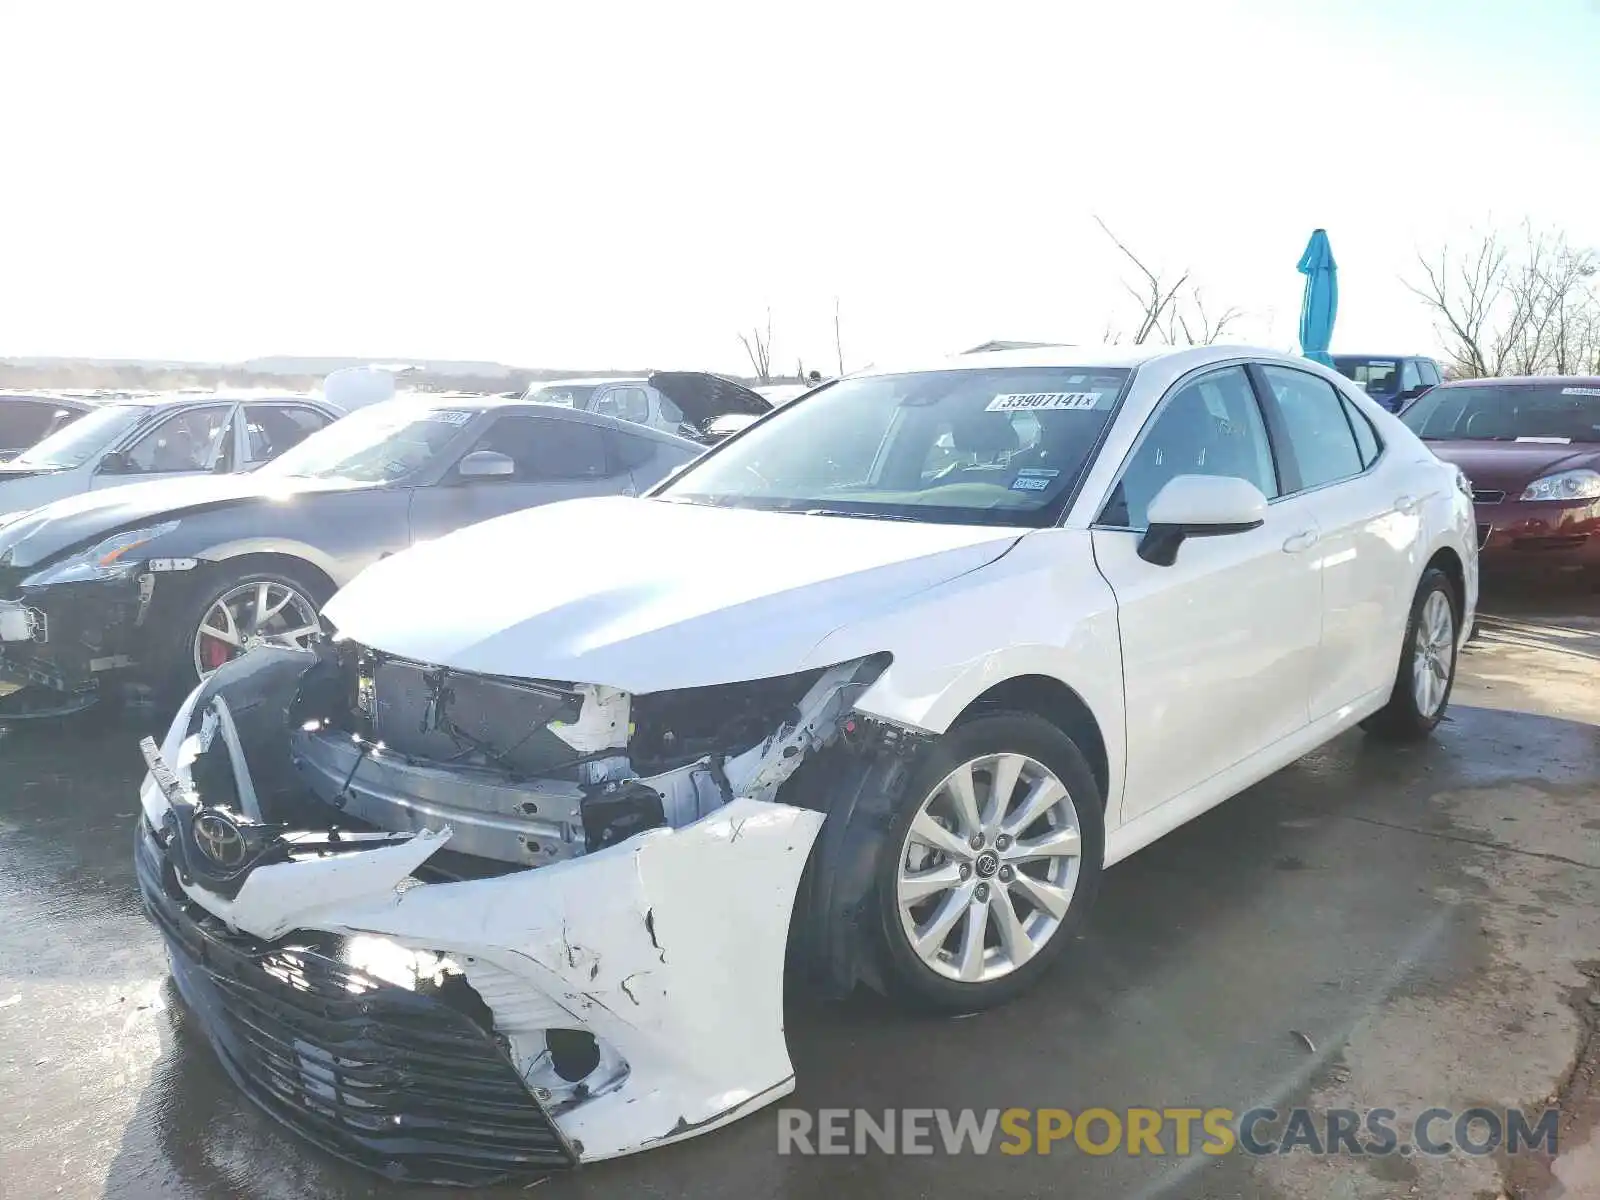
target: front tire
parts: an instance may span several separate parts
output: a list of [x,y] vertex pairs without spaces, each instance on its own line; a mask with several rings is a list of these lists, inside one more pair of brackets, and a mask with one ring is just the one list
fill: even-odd
[[310,573],[275,567],[232,574],[200,590],[176,623],[172,668],[173,683],[185,693],[227,662],[257,645],[304,646],[322,633],[320,610],[329,597],[329,588]]
[[1430,735],[1446,712],[1458,665],[1457,633],[1460,620],[1459,604],[1450,578],[1435,567],[1425,571],[1412,604],[1393,689],[1385,707],[1363,722],[1363,728],[1376,736],[1398,741],[1418,741]]
[[1083,754],[1068,736],[1035,714],[1006,712],[978,717],[947,732],[914,771],[878,856],[873,905],[885,986],[894,999],[923,1010],[970,1013],[1004,1004],[1036,982],[1079,930],[1097,891],[1104,851],[1103,801]]

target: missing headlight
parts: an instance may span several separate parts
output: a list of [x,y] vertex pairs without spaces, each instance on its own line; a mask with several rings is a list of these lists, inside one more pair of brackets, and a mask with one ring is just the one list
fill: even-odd
[[633,732],[628,747],[633,768],[641,775],[649,776],[713,755],[732,757],[758,745],[788,718],[800,700],[825,671],[820,668],[786,676],[638,695],[632,699]]

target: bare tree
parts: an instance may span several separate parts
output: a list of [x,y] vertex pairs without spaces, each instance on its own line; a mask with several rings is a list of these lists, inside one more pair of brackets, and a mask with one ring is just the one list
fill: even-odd
[[[1167,344],[1213,345],[1246,314],[1233,305],[1219,312],[1208,308],[1201,287],[1191,281],[1191,272],[1185,270],[1170,287],[1160,274],[1150,268],[1096,216],[1095,220],[1117,248],[1137,269],[1141,278],[1140,286],[1124,285],[1139,307],[1138,321],[1130,340],[1133,344],[1142,344],[1154,335]],[[1116,344],[1122,340],[1122,332],[1108,320],[1103,338],[1107,344]]]
[[1419,254],[1420,279],[1402,281],[1434,312],[1436,329],[1445,340],[1452,377],[1469,378],[1507,374],[1572,373],[1593,368],[1600,325],[1600,301],[1593,283],[1600,261],[1594,251],[1572,247],[1562,231],[1539,231],[1525,220],[1519,245],[1494,231],[1478,236],[1473,246],[1456,255],[1445,245],[1433,259]]
[[1147,267],[1110,229],[1097,214],[1093,219],[1117,248],[1133,265],[1141,276],[1140,286],[1136,287],[1125,282],[1122,284],[1140,307],[1140,315],[1135,333],[1130,339],[1133,344],[1142,344],[1153,335],[1161,332],[1163,319],[1168,317],[1177,295],[1189,278],[1189,272],[1185,271],[1169,288],[1160,274]]
[[1208,312],[1201,288],[1191,284],[1182,295],[1170,306],[1164,328],[1160,331],[1163,339],[1169,345],[1185,344],[1195,346],[1216,344],[1233,324],[1243,317],[1243,311],[1233,305],[1220,312]]
[[746,352],[757,380],[764,384],[771,381],[772,324],[770,307],[767,308],[765,330],[754,326],[748,338],[742,331],[737,335]]

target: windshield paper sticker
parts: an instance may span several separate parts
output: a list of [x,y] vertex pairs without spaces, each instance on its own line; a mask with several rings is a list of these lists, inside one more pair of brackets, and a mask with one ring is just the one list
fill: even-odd
[[1071,410],[1085,410],[1097,408],[1105,393],[1099,392],[1047,392],[1048,393],[1002,394],[997,395],[987,404],[985,412]]
[[469,412],[456,410],[436,410],[428,413],[428,419],[452,425],[461,426],[471,420],[473,414]]
[[1596,396],[1600,396],[1600,388],[1588,387],[1564,387],[1561,394],[1566,395]]
[[1038,491],[1046,490],[1054,479],[1061,472],[1051,469],[1023,469],[1018,471],[1018,476],[1010,486],[1011,490]]

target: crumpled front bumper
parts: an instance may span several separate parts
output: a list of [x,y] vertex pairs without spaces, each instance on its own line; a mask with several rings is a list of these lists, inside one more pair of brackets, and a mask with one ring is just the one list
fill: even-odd
[[118,580],[86,582],[19,590],[0,600],[0,680],[10,687],[0,689],[0,695],[27,686],[53,695],[51,699],[24,712],[0,711],[0,715],[42,715],[73,711],[93,703],[102,677],[108,672],[124,670],[135,663],[130,649],[148,604],[148,592],[139,582]]
[[457,1006],[383,981],[342,959],[334,945],[271,945],[229,931],[186,898],[158,840],[142,820],[135,837],[135,862],[145,910],[164,936],[176,987],[212,1043],[226,1072],[251,1100],[319,1146],[347,1160],[400,1180],[446,1180],[467,1185],[490,1183],[522,1170],[573,1165],[576,1156],[491,1034]]
[[[230,899],[171,874],[164,885],[160,862],[140,868],[147,904],[159,920],[170,905],[220,932],[225,952],[182,931],[167,934],[179,983],[231,1073],[260,1105],[333,1151],[391,1174],[349,1095],[328,1066],[354,1064],[407,1093],[409,1072],[434,1073],[456,1050],[492,1075],[485,1041],[458,1027],[430,1056],[413,1053],[402,1034],[411,1002],[377,995],[363,1035],[386,1050],[380,1058],[344,1049],[336,1008],[310,1000],[323,1042],[291,1051],[307,1038],[290,1029],[262,1050],[260,1029],[222,1003],[237,985],[213,960],[272,964],[309,940],[332,938],[374,950],[428,955],[448,963],[487,1015],[482,1031],[502,1057],[497,1088],[509,1073],[525,1093],[511,1104],[527,1135],[489,1174],[558,1163],[557,1142],[575,1162],[623,1155],[716,1128],[792,1091],[794,1075],[783,1033],[783,973],[794,898],[823,814],[782,804],[740,798],[680,829],[655,828],[577,859],[481,878],[422,883],[416,873],[451,838],[448,828],[367,850],[258,866]],[[396,1159],[406,1177],[453,1183],[481,1183],[488,1175],[452,1152]],[[594,1065],[581,1079],[566,1078],[553,1045],[574,1033],[593,1037]],[[186,783],[181,751],[199,692],[178,713],[161,755]],[[437,1122],[436,1141],[475,1136],[472,1096]],[[140,795],[148,830],[163,830],[169,805],[149,777]],[[414,1119],[406,1101],[386,1095],[402,1130]],[[555,1142],[537,1125],[539,1112],[547,1113]],[[143,833],[140,853],[149,857],[156,839]],[[498,1113],[506,1101],[496,1098],[483,1111]]]

